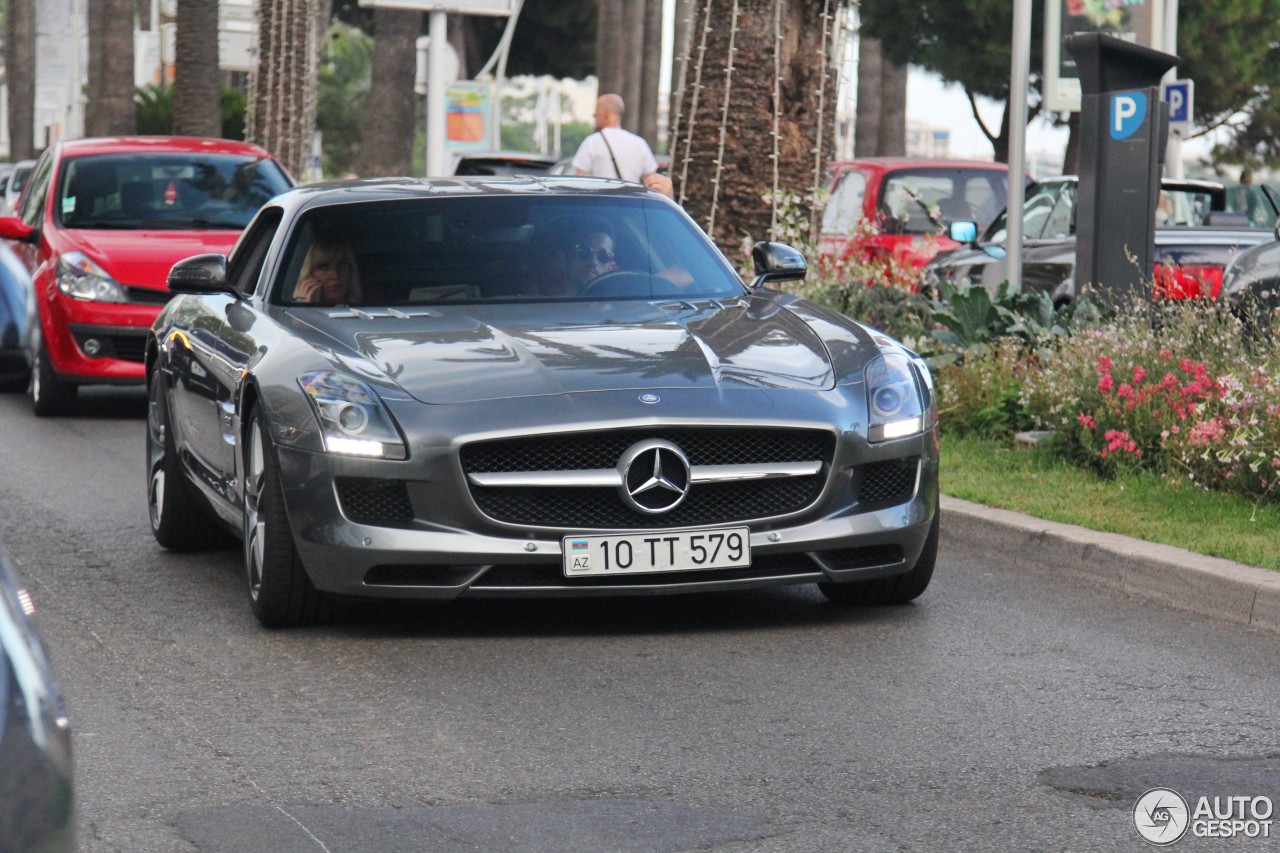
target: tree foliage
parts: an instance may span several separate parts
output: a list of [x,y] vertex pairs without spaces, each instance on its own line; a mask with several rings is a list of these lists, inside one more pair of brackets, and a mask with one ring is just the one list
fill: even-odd
[[[1195,136],[1220,127],[1227,130],[1230,138],[1214,152],[1223,159],[1250,164],[1280,164],[1280,0],[1216,0],[1212,3],[1179,3],[1178,38],[1178,76],[1195,80]],[[863,0],[859,8],[862,32],[881,40],[885,55],[897,61],[918,65],[962,87],[974,105],[976,95],[1008,104],[1011,57],[1012,5],[1008,0]],[[1029,120],[1041,110],[1044,3],[1035,3],[1032,24]],[[998,133],[985,125],[974,109],[975,118],[995,149],[997,159],[1007,160],[1007,117]]]
[[[862,32],[880,40],[884,55],[897,63],[918,65],[939,75],[944,81],[960,85],[967,95],[975,119],[995,150],[997,159],[1007,161],[1008,131],[1007,107],[1010,91],[1010,70],[1012,59],[1013,4],[1005,0],[863,0],[859,8]],[[1043,65],[1043,13],[1032,15],[1032,25],[1028,121],[1041,110],[1041,72]],[[978,113],[975,101],[979,95],[1007,105],[1000,128],[989,128]]]
[[1213,3],[1180,3],[1178,33],[1179,77],[1195,80],[1194,109],[1197,134],[1221,127],[1228,131],[1228,139],[1215,148],[1215,158],[1248,165],[1280,166],[1280,0],[1217,0]]

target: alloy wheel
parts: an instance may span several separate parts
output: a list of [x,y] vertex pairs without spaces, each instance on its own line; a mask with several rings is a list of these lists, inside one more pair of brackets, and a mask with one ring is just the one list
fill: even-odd
[[260,423],[255,420],[250,431],[250,443],[246,461],[245,512],[244,518],[245,532],[246,564],[250,596],[255,602],[260,595],[265,554],[266,519],[261,507],[265,482],[265,451]]

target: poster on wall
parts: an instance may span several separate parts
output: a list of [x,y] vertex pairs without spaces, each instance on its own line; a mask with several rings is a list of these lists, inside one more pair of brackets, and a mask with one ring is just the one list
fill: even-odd
[[1075,61],[1062,46],[1065,38],[1082,33],[1100,33],[1157,50],[1164,50],[1165,0],[1046,0],[1044,87],[1045,107],[1052,111],[1080,111],[1081,91]]

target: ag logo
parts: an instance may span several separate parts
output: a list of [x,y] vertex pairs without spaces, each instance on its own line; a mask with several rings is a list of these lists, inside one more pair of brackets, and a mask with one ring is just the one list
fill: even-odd
[[1134,134],[1143,124],[1147,110],[1147,98],[1144,92],[1129,92],[1112,95],[1110,105],[1110,135],[1117,140],[1123,140]]
[[1190,814],[1187,804],[1183,797],[1173,790],[1164,788],[1156,788],[1148,791],[1140,797],[1134,807],[1133,818],[1136,829],[1143,839],[1157,846],[1170,845],[1182,838],[1188,829]]

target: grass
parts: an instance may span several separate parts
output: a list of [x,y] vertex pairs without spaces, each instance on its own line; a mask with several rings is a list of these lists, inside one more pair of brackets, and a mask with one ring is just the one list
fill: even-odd
[[1241,497],[1181,487],[1152,475],[1132,475],[1104,481],[1093,473],[1055,459],[1043,450],[1019,449],[991,440],[942,436],[941,483],[943,493],[977,503],[1016,511],[1038,518],[1107,531],[1272,570],[1280,570],[1280,506],[1257,504]]

